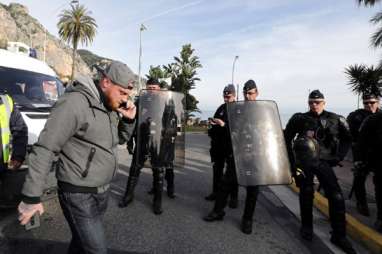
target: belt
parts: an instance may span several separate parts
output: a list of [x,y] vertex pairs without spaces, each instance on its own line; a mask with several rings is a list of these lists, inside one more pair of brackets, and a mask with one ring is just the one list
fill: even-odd
[[59,190],[64,191],[62,192],[79,193],[103,193],[107,191],[109,189],[110,185],[111,184],[106,184],[102,186],[97,187],[79,186],[71,184],[66,182],[58,181],[57,183]]

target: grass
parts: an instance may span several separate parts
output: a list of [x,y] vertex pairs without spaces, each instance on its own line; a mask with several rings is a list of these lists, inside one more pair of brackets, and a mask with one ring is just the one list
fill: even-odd
[[207,127],[203,126],[186,126],[185,131],[188,132],[200,132],[207,133],[207,129],[208,131]]

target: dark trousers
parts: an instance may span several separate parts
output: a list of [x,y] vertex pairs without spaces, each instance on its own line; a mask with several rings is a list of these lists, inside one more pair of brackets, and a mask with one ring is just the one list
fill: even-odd
[[321,160],[318,166],[306,168],[303,169],[305,176],[301,184],[299,197],[302,227],[313,228],[313,210],[314,188],[313,181],[315,174],[325,192],[325,196],[327,197],[329,205],[329,213],[331,225],[333,233],[336,237],[344,237],[346,234],[345,209],[345,203],[342,192],[335,174],[332,167],[325,161]]
[[99,194],[87,193],[71,193],[59,191],[58,195],[60,204],[64,215],[69,225],[72,235],[72,237],[68,251],[69,254],[107,254],[107,245],[102,222],[102,219],[107,207],[108,199],[108,191]]
[[363,205],[367,205],[366,192],[365,186],[366,180],[370,171],[369,169],[364,169],[360,172],[356,172],[354,175],[354,183],[353,181],[354,187],[354,192],[357,202]]
[[[213,164],[213,193],[217,195],[218,191],[221,187],[221,183],[223,178],[224,172],[225,162],[226,162],[225,158],[215,158]],[[234,183],[232,183],[233,185],[229,193],[231,197],[231,199],[237,199],[238,195],[238,186],[237,181],[235,186]]]
[[[220,186],[218,190],[217,197],[215,202],[214,211],[218,213],[222,213],[227,204],[228,196],[238,188],[237,176],[234,163],[233,156],[230,156],[227,160],[227,169],[223,176]],[[243,219],[248,220],[252,220],[253,218],[259,191],[259,186],[246,186],[246,198],[244,211],[243,215]]]
[[[355,196],[358,202],[364,205],[367,205],[367,198],[365,185],[367,177],[371,170],[365,170],[365,171],[361,173],[354,176],[354,190]],[[374,171],[373,179],[375,194],[375,199],[377,207],[377,218],[378,220],[382,220],[382,171],[381,173],[379,169]]]

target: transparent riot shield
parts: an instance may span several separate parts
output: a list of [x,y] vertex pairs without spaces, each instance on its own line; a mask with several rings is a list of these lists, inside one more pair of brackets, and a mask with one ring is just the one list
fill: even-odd
[[185,116],[182,102],[184,97],[182,93],[164,90],[142,90],[139,97],[138,110],[137,135],[137,157],[141,165],[154,168],[161,167],[169,167],[173,165],[177,167],[183,167],[185,158],[185,147],[184,118]]
[[265,185],[287,184],[291,183],[290,165],[280,119],[277,106],[274,101],[241,101],[227,104],[227,110],[236,170],[239,184],[244,186]]

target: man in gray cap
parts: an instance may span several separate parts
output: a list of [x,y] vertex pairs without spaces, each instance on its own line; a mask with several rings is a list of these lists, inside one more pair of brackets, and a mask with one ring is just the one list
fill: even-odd
[[107,253],[107,249],[102,220],[107,207],[110,183],[117,170],[117,147],[118,141],[117,126],[119,119],[117,111],[125,118],[133,119],[136,113],[136,109],[133,103],[128,100],[133,88],[129,82],[128,69],[124,63],[114,61],[105,69],[97,68],[101,75],[98,85],[94,84],[90,77],[80,75],[66,90],[64,94],[55,105],[43,130],[40,135],[29,156],[29,171],[22,190],[23,198],[18,208],[20,224],[26,225],[35,213],[43,214],[44,210],[40,199],[45,183],[46,178],[54,160],[58,159],[56,175],[58,182],[58,196],[61,207],[72,233],[72,239],[67,253]]
[[[236,95],[235,86],[231,84],[224,87],[223,94],[223,98],[225,103],[219,106],[214,115],[214,118],[209,119],[210,126],[212,127],[208,130],[208,134],[211,139],[211,145],[210,150],[211,162],[213,162],[213,190],[211,194],[205,197],[206,200],[211,201],[215,200],[218,192],[218,186],[220,185],[224,170],[227,158],[231,150],[229,141],[230,139],[228,130],[218,124],[219,119],[224,121],[224,117],[226,113],[226,103],[234,102],[236,99]],[[238,204],[238,185],[232,189],[230,194],[231,198],[229,204],[229,208],[237,208]]]

